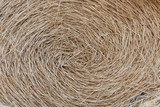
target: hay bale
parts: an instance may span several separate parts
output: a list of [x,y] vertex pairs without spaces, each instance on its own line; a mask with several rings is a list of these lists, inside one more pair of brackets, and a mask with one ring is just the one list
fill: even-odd
[[68,106],[66,107],[81,106],[87,107],[94,106],[110,106],[115,107],[126,106],[144,106],[149,103],[151,103],[153,98],[159,98],[155,96],[159,93],[160,82],[159,78],[160,52],[160,0],[127,0],[129,1],[121,0],[1,0],[0,3],[0,82],[0,101],[3,105],[10,106],[18,106],[39,107],[43,106],[56,107]]

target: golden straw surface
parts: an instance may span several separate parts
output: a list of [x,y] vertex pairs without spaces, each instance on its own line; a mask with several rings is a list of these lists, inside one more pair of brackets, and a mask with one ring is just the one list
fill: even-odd
[[140,107],[138,106],[146,107],[150,104],[150,107],[158,106],[160,103],[160,24],[160,0],[0,0],[0,101],[2,105],[17,107],[90,107]]

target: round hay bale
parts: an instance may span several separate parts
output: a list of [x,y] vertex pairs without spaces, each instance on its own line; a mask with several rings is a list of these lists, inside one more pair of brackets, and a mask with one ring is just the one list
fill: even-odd
[[158,105],[160,101],[158,96],[160,84],[160,68],[159,70],[160,62],[160,0],[0,0],[0,102],[4,105],[8,106],[33,107],[72,107],[76,106],[80,107],[107,106],[115,107],[146,106],[146,104],[154,102],[154,106]]

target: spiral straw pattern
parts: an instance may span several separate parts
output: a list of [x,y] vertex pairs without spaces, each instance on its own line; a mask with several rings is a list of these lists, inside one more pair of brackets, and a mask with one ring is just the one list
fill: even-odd
[[[91,107],[96,106],[101,107],[105,106],[116,107],[144,106],[151,100],[158,97],[160,82],[159,78],[160,76],[160,0],[0,0],[0,102],[6,106],[33,107],[72,107],[76,106],[81,107]],[[156,101],[156,105],[158,105],[160,101]]]

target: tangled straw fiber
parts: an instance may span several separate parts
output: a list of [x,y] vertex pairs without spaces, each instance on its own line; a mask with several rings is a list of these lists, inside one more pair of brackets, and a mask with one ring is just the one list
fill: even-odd
[[111,107],[136,107],[150,105],[151,107],[158,106],[160,99],[160,0],[0,0],[0,100],[1,104],[8,106],[31,107],[72,107],[76,106],[83,107],[91,107],[95,106],[104,107],[104,106]]

